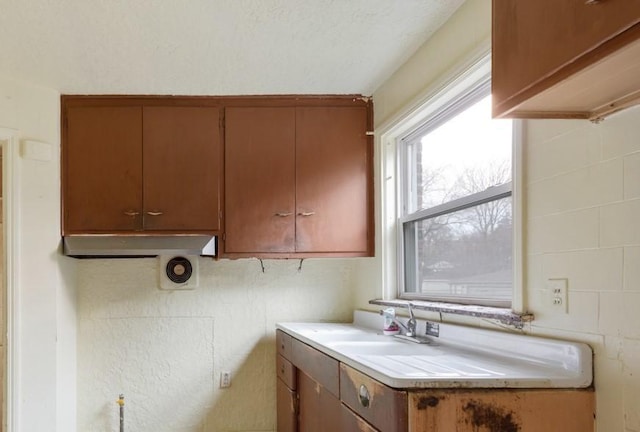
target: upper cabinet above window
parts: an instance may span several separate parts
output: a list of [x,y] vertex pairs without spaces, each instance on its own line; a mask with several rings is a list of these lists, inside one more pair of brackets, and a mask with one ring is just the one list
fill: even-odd
[[493,116],[498,117],[527,118],[567,118],[598,119],[629,106],[640,103],[640,0],[493,0],[492,44],[492,76]]

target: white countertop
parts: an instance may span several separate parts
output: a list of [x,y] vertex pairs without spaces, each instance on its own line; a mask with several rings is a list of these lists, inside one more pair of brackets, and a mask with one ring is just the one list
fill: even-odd
[[[592,350],[585,344],[451,325],[440,324],[440,338],[433,338],[431,345],[418,344],[382,334],[382,317],[370,312],[355,311],[353,324],[316,323],[278,323],[277,328],[348,365],[391,387],[400,388],[576,388],[590,387],[592,380]],[[419,334],[421,326],[425,323],[419,322]]]

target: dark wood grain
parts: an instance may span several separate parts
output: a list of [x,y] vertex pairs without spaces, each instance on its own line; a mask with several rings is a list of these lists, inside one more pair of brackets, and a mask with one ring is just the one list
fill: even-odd
[[226,221],[226,234],[224,244],[224,253],[294,252],[295,237],[295,109],[290,107],[244,107],[226,109],[225,115]]
[[367,109],[363,107],[298,107],[296,114],[296,252],[367,252],[372,228],[369,224],[369,213],[371,209],[368,192],[369,188],[371,154],[367,135]]
[[77,106],[64,109],[64,135],[62,152],[63,166],[62,178],[64,206],[63,211],[63,233],[97,233],[115,231],[133,231],[142,229],[142,109],[138,106],[110,107]]
[[[627,32],[632,38],[626,36],[621,39],[624,45],[638,38],[639,31],[628,32],[640,22],[640,2],[623,0],[602,1],[588,6],[584,0],[493,0],[492,50],[492,91],[495,116],[503,115],[527,99],[547,89],[577,72],[599,61],[622,46],[614,40]],[[572,113],[574,117],[580,114]]]
[[213,232],[220,231],[220,199],[222,180],[222,149],[219,128],[219,109],[215,107],[143,107],[143,156],[144,226],[145,230],[161,230],[174,229],[188,231]]

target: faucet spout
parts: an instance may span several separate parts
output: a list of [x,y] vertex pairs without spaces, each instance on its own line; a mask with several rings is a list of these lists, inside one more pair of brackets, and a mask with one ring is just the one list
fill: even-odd
[[410,337],[415,337],[416,335],[416,330],[417,324],[413,311],[412,307],[413,307],[412,303],[408,302],[408,308],[410,317],[405,328],[406,328],[406,335]]
[[405,335],[412,338],[416,336],[416,330],[417,324],[412,308],[413,305],[410,303],[408,303],[409,314],[410,316],[406,323],[406,324],[396,318],[394,314],[389,314],[384,310],[379,311],[380,315],[384,315],[386,318],[390,319],[404,329]]

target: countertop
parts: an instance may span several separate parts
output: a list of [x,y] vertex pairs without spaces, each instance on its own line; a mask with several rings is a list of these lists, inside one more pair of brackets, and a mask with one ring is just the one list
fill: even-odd
[[[355,311],[352,324],[322,323],[278,323],[277,328],[328,355],[358,370],[391,387],[407,389],[416,388],[579,388],[590,387],[592,380],[592,349],[586,344],[452,325],[440,324],[440,337],[427,344],[418,344],[382,334],[382,317],[373,312]],[[418,330],[425,325],[420,320]]]

